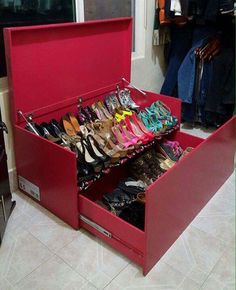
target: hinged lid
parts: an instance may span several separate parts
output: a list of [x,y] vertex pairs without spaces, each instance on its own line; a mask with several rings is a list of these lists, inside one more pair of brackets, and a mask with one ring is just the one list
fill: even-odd
[[52,105],[95,90],[112,85],[121,81],[121,76],[130,80],[131,53],[132,43],[132,18],[118,18],[118,19],[95,21],[80,23],[72,23],[14,28],[9,28],[5,29],[5,36],[6,54],[8,65],[8,74],[11,97],[11,103],[14,122],[18,123],[17,114],[17,110],[21,110],[25,115]]

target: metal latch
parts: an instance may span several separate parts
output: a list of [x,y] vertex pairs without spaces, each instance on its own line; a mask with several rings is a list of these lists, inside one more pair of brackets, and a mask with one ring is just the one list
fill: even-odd
[[106,230],[105,229],[94,222],[85,217],[86,216],[80,215],[80,219],[84,222],[98,231],[104,235],[109,238],[112,238],[112,234]]
[[1,121],[0,124],[0,130],[1,130],[8,134],[8,130],[6,124],[5,123]]

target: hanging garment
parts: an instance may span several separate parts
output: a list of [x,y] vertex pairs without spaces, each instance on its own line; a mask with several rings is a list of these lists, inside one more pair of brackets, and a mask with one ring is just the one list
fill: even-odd
[[172,25],[170,29],[171,29],[171,40],[169,52],[167,62],[168,62],[168,66],[164,82],[161,89],[160,93],[166,95],[173,96],[175,90],[177,86],[177,78],[179,67],[180,67],[182,62],[190,48],[192,43],[192,27],[189,25],[181,27],[176,26]]
[[234,0],[220,0],[219,3],[219,9],[221,14],[225,14],[232,13],[234,10]]
[[180,5],[180,0],[171,0],[170,8],[171,9],[169,10],[173,12],[175,16],[180,16],[182,15],[181,4]]
[[217,29],[214,27],[210,27],[212,26],[206,27],[207,26],[201,27],[202,26],[198,27],[194,30],[193,38],[192,47],[187,54],[184,59],[179,69],[178,74],[178,95],[180,99],[184,102],[188,103],[192,103],[193,96],[194,90],[195,79],[196,65],[196,57],[195,50],[200,47],[205,46],[208,41],[209,37],[213,37],[217,33]]
[[[170,22],[165,16],[164,5],[165,7],[165,1],[156,0],[155,11],[154,27],[153,36],[153,45],[155,46],[168,44],[170,41],[170,33],[169,26],[165,24],[169,24]],[[160,1],[160,5],[159,3]]]
[[166,24],[170,24],[171,22],[166,15],[166,11],[165,11],[167,3],[166,5],[166,2],[168,1],[164,0],[158,0],[159,10],[160,8],[159,16],[160,24],[162,25]]

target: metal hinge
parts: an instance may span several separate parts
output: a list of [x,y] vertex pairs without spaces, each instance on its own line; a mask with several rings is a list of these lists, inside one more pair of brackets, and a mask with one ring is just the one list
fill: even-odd
[[106,230],[105,229],[94,222],[82,215],[80,215],[80,219],[84,222],[98,231],[104,235],[109,238],[112,238],[112,234]]

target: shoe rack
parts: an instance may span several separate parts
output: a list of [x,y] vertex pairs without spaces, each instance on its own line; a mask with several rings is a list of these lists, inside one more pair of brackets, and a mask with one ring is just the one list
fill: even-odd
[[[130,81],[132,34],[132,18],[121,18],[91,22],[5,29],[6,56],[7,54],[12,118],[14,134],[16,165],[20,189],[40,204],[77,230],[84,228],[142,267],[144,275],[148,273],[211,198],[233,171],[233,160],[236,144],[236,119],[232,118],[206,140],[181,132],[178,128],[167,137],[171,140],[178,141],[184,150],[189,146],[194,147],[192,151],[146,189],[145,226],[143,231],[131,225],[95,203],[96,198],[113,189],[122,177],[127,177],[127,164],[113,169],[92,185],[84,195],[77,186],[77,164],[75,154],[49,141],[26,130],[24,120],[18,113],[19,109],[25,115],[32,115],[36,123],[47,122],[54,118],[58,120],[68,112],[76,113],[77,101],[82,99],[85,106],[89,106],[99,100],[103,100],[104,95],[116,89],[117,85],[123,89],[127,85],[123,79]],[[147,107],[157,100],[164,102],[171,110],[172,114],[180,120],[181,110],[181,102],[177,99],[149,92],[144,95],[131,87],[132,98],[142,108]]]

